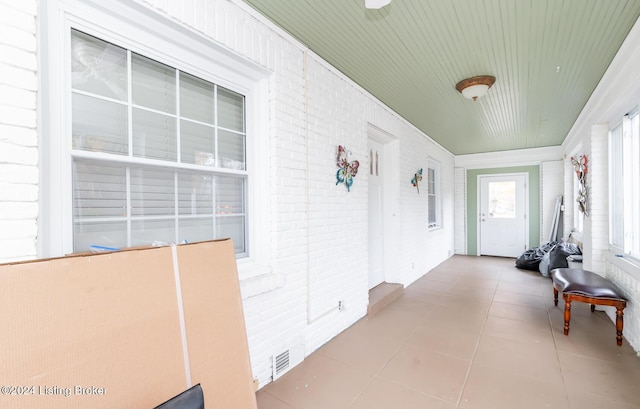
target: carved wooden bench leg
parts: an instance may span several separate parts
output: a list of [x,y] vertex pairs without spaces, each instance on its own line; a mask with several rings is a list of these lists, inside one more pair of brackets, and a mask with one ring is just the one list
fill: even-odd
[[616,330],[617,335],[616,337],[618,347],[622,345],[623,335],[623,310],[625,306],[626,305],[619,304],[615,306],[617,310],[616,313]]
[[555,288],[553,288],[554,294],[554,305],[557,306],[558,304],[558,293],[559,293],[557,289]]
[[568,335],[569,333],[570,322],[571,314],[571,298],[567,295],[563,295],[564,301],[565,299],[564,320],[564,335]]

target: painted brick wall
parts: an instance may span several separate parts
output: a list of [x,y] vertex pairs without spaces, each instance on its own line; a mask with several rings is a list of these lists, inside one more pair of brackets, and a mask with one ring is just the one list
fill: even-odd
[[[263,386],[270,381],[272,356],[287,349],[302,350],[304,355],[309,354],[365,315],[368,302],[367,180],[368,156],[367,122],[375,125],[400,139],[401,163],[398,179],[400,190],[397,213],[400,221],[397,233],[402,242],[397,244],[399,265],[394,274],[398,282],[408,285],[445,259],[453,249],[453,156],[303,46],[239,1],[210,1],[206,2],[149,0],[148,4],[273,72],[269,82],[270,193],[271,259],[272,274],[281,277],[282,284],[244,299],[245,315],[254,377]],[[442,165],[443,218],[445,228],[429,232],[426,228],[426,194],[417,195],[409,180],[418,167],[426,167],[428,157],[436,158]],[[361,168],[349,193],[344,185],[335,186],[337,145],[346,145],[352,160],[360,160]],[[345,310],[338,311],[338,301],[344,302]]]
[[[623,334],[627,342],[633,347],[636,352],[640,353],[640,269],[625,261],[617,260],[615,255],[607,252],[603,261],[605,270],[604,275],[616,284],[623,292],[628,301],[627,306],[624,311],[624,323]],[[614,307],[598,307],[604,309],[611,320],[615,323],[616,317],[616,311]]]
[[591,233],[590,253],[585,255],[591,260],[589,269],[604,275],[604,252],[608,250],[609,244],[608,232],[609,228],[609,192],[608,187],[609,183],[608,162],[608,124],[602,124],[592,125],[591,136],[591,153],[588,157],[588,188],[589,203],[588,211],[589,215],[585,220],[585,225],[589,225]]
[[[557,161],[546,161],[541,163],[541,206],[542,210],[541,221],[541,243],[548,241],[550,230],[555,217],[555,208],[557,197],[563,194],[563,170],[563,162],[559,160]],[[535,243],[530,243],[534,246],[538,245]]]
[[461,167],[455,167],[455,209],[454,213],[455,221],[455,254],[467,255],[466,227],[467,225],[466,214],[467,216],[466,205],[467,200],[466,193],[467,188],[466,183],[466,170]]
[[38,252],[36,247],[38,206],[38,141],[36,113],[38,83],[37,79],[36,30],[37,0],[25,0],[23,1],[0,1],[0,262],[34,258]]
[[[453,253],[453,217],[454,187],[453,156],[339,72],[238,0],[135,0],[149,7],[150,12],[156,12],[200,32],[216,43],[271,71],[269,81],[269,156],[268,177],[270,272],[247,282],[241,283],[253,373],[262,387],[271,380],[271,357],[289,348],[306,356],[365,315],[368,302],[368,231],[367,174],[361,171],[349,193],[344,185],[335,185],[335,158],[338,144],[347,145],[353,159],[360,160],[362,169],[368,167],[367,146],[367,126],[372,124],[398,138],[401,168],[395,170],[399,194],[393,210],[398,222],[394,227],[393,257],[399,261],[392,276],[407,286]],[[37,126],[37,29],[38,0],[10,1],[0,0],[0,262],[38,257],[37,226],[39,186],[39,136]],[[419,167],[427,168],[428,158],[437,159],[441,164],[443,228],[430,231],[426,228],[426,194],[417,195],[409,180]],[[341,300],[346,308],[342,312],[336,307]]]

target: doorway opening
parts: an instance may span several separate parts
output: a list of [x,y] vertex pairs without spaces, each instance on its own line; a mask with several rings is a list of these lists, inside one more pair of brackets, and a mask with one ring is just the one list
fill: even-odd
[[478,231],[478,255],[484,255],[506,257],[518,257],[528,246],[528,226],[527,222],[528,208],[528,176],[525,172],[515,174],[485,175],[479,176]]

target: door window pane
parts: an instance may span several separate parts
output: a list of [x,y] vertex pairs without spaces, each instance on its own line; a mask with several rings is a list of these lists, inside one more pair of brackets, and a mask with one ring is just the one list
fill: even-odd
[[491,182],[488,184],[489,216],[487,217],[498,218],[516,218],[516,185],[515,181],[505,181],[503,182]]

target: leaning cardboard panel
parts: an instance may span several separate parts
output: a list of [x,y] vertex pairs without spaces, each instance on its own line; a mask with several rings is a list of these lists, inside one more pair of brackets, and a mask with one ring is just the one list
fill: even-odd
[[54,259],[5,265],[0,265],[0,383],[3,389],[0,399],[0,408],[133,408],[152,407],[163,401],[161,392],[177,393],[185,388],[185,372],[171,248],[153,248],[112,253]]
[[177,247],[179,271],[183,297],[185,323],[192,380],[193,384],[202,383],[206,409],[256,409],[256,401],[252,381],[251,368],[233,243],[230,239],[218,242],[199,243],[194,245],[182,245]]

